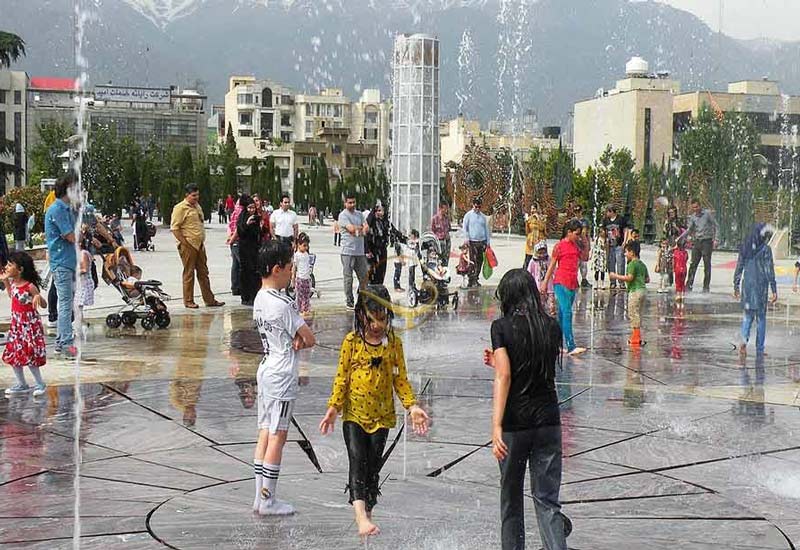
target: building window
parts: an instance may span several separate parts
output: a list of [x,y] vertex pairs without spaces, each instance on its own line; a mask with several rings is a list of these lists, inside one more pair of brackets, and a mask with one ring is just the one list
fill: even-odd
[[334,110],[334,117],[342,117],[343,110],[342,105],[335,105],[333,106]]
[[374,111],[368,111],[365,115],[365,123],[370,124],[377,124],[378,122],[378,113]]
[[254,132],[250,129],[240,129],[239,132],[239,137],[252,137],[253,133]]
[[378,129],[376,128],[364,128],[363,131],[363,139],[368,140],[377,140],[378,138]]
[[17,105],[21,105],[21,100],[22,96],[21,91],[15,89],[14,94],[14,104]]
[[273,105],[273,99],[272,90],[269,88],[263,88],[262,91],[262,101],[261,106],[267,108],[271,108]]
[[0,89],[0,104],[5,104],[6,102],[6,90],[4,90]]
[[305,106],[305,115],[308,116],[312,116],[312,106],[310,103],[306,103]]
[[22,138],[22,112],[14,112],[14,161],[15,169],[14,179],[16,188],[22,186],[22,146],[21,142]]
[[239,113],[239,124],[242,125],[252,125],[252,113],[247,112],[249,113]]
[[292,141],[291,138],[291,132],[281,132],[281,139],[284,143],[288,143]]
[[306,137],[310,137],[313,133],[313,121],[309,120],[305,122],[305,131]]
[[281,96],[281,103],[284,105],[292,105],[293,103],[292,99],[290,95],[285,94]]
[[0,140],[2,140],[6,139],[6,116],[5,112],[1,111],[0,112]]
[[253,93],[240,93],[236,95],[238,104],[245,105],[252,105],[254,100],[253,99]]
[[281,125],[284,126],[291,126],[291,119],[290,115],[286,114],[282,114],[281,117]]
[[340,155],[341,153],[341,146],[339,145],[333,145],[331,146],[332,154],[336,155]]
[[288,168],[281,168],[280,170],[281,178],[283,179],[287,179],[289,175],[289,171]]
[[306,155],[302,157],[302,165],[306,167],[311,166],[313,163],[313,157],[311,156]]

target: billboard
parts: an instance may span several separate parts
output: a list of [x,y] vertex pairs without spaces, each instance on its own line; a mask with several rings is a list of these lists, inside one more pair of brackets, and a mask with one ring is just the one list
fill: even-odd
[[95,100],[100,101],[130,102],[145,103],[170,103],[171,97],[171,90],[167,88],[152,88],[109,86],[96,86],[94,94]]

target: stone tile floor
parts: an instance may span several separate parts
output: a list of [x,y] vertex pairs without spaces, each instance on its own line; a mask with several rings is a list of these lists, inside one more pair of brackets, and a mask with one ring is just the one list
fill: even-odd
[[[685,310],[677,310],[667,296],[650,295],[643,324],[647,344],[636,354],[625,349],[624,295],[583,292],[577,305],[576,340],[592,349],[580,358],[565,360],[558,379],[564,434],[563,510],[574,520],[570,549],[792,549],[800,540],[800,359],[796,340],[796,313],[782,308],[770,314],[767,358],[741,360],[735,348],[739,306],[722,295],[691,296]],[[83,459],[80,474],[81,548],[260,548],[279,549],[364,548],[356,537],[345,493],[347,462],[340,432],[324,438],[315,429],[324,410],[341,340],[350,318],[338,307],[320,307],[312,324],[320,345],[302,355],[302,386],[279,485],[279,494],[298,508],[296,516],[282,519],[257,518],[250,513],[253,489],[250,465],[255,434],[255,371],[260,355],[247,308],[232,307],[222,311],[176,314],[170,329],[145,334],[141,328],[114,332],[94,323],[88,331],[81,391],[86,403],[79,440]],[[401,436],[384,469],[383,495],[375,514],[384,534],[369,543],[370,548],[449,550],[495,548],[499,546],[499,469],[488,448],[491,408],[491,372],[480,363],[481,350],[489,345],[489,322],[499,314],[491,289],[464,292],[459,312],[413,312],[398,318],[413,383],[435,421],[428,437]],[[64,549],[72,545],[74,500],[74,391],[70,385],[52,385],[43,398],[0,398],[0,547]],[[533,508],[528,502],[529,548],[539,548]]]

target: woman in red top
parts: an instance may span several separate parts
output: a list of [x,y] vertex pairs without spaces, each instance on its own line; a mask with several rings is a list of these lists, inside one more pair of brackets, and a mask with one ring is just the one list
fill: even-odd
[[262,245],[273,237],[270,224],[270,215],[263,204],[263,202],[257,194],[252,197],[256,207],[256,212],[261,216],[261,243]]
[[567,222],[564,228],[564,238],[555,245],[549,266],[544,279],[540,284],[540,292],[545,292],[550,281],[554,274],[554,291],[558,306],[558,318],[565,341],[568,355],[577,355],[586,351],[586,349],[575,345],[572,327],[572,309],[578,284],[578,272],[581,259],[581,250],[578,244],[582,231],[582,226],[579,220],[574,219]]

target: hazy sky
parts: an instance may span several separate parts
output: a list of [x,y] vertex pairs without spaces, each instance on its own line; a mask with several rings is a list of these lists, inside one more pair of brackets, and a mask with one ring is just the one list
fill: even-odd
[[693,13],[702,19],[714,30],[719,29],[720,11],[720,3],[722,3],[722,27],[725,34],[738,38],[765,38],[785,40],[800,40],[800,0],[721,0],[662,0],[657,0]]

